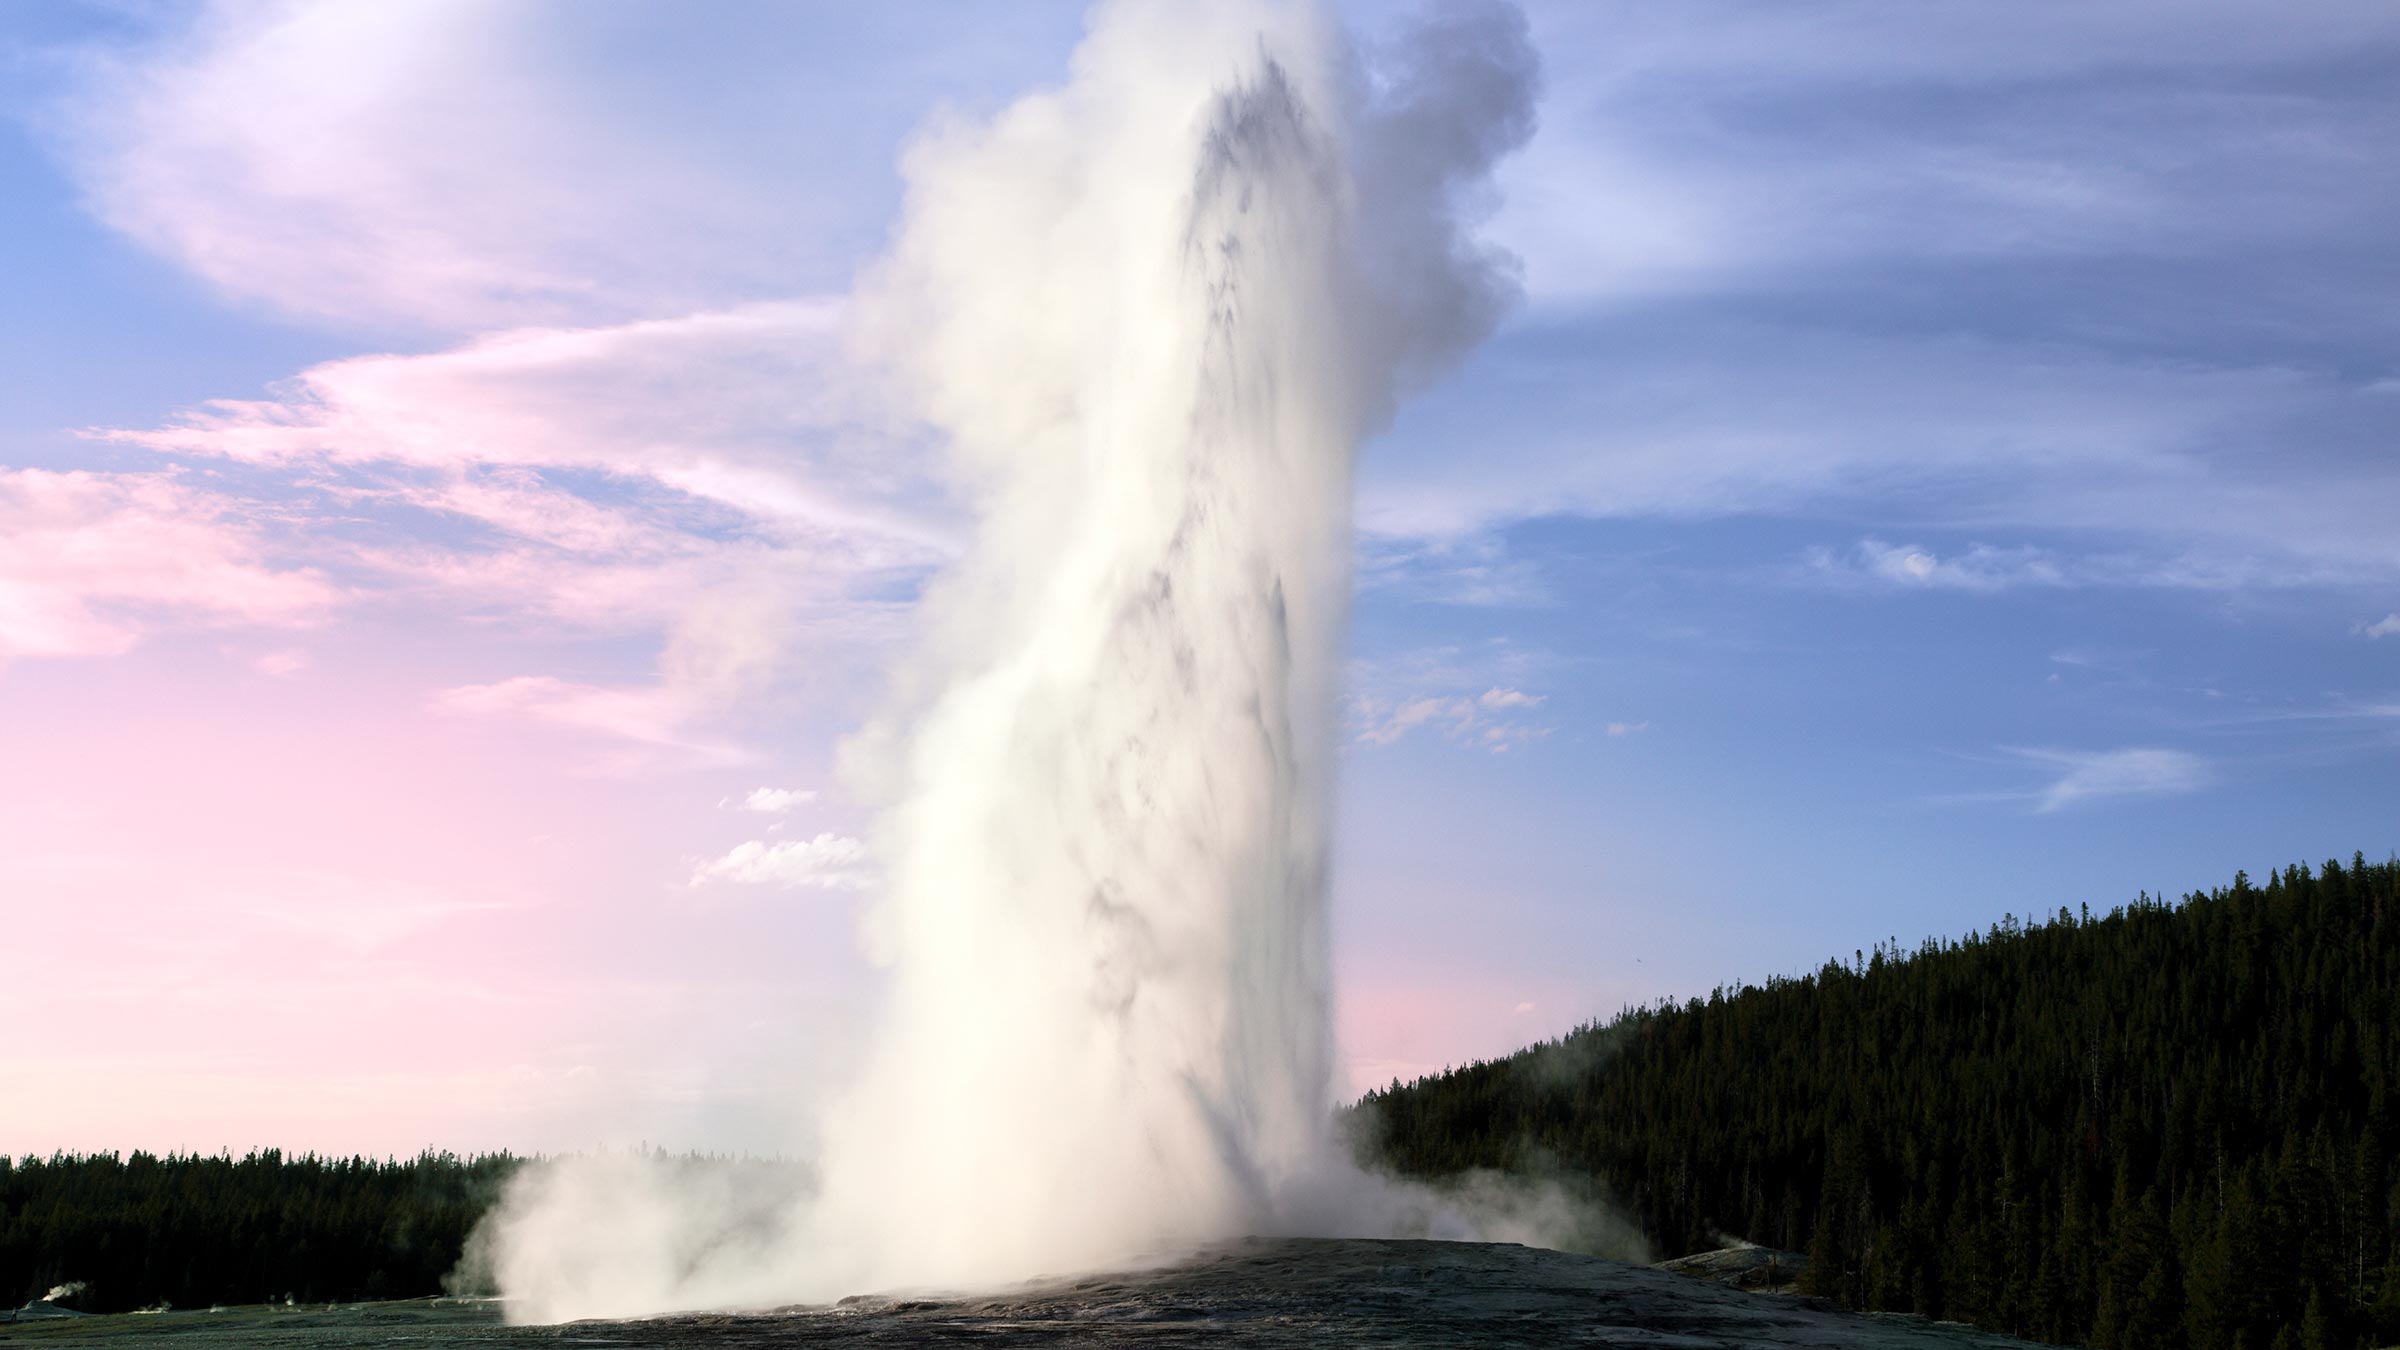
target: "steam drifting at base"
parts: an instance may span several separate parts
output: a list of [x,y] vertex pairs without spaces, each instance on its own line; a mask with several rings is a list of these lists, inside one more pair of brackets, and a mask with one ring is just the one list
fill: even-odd
[[973,549],[924,599],[919,654],[897,675],[891,707],[845,753],[854,785],[884,806],[875,844],[886,882],[864,937],[891,980],[865,1073],[825,1110],[816,1190],[788,1200],[708,1170],[593,1157],[528,1169],[481,1237],[514,1317],[533,1321],[812,1300],[883,1288],[967,1287],[1140,1260],[1243,1234],[1373,1234],[1400,1222],[1406,1198],[1352,1171],[1332,1135],[1325,875],[1355,451],[1403,393],[1483,337],[1515,293],[1510,263],[1463,233],[1492,163],[1531,133],[1534,63],[1521,18],[1505,7],[1452,8],[1386,47],[1359,50],[1311,7],[1260,2],[1197,6],[1123,2],[1097,11],[1063,88],[1025,98],[986,123],[935,128],[907,156],[908,204],[894,246],[854,299],[861,348],[948,443],[979,524]]

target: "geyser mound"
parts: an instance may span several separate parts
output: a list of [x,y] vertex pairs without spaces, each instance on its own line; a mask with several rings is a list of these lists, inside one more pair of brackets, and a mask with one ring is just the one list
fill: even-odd
[[921,651],[899,674],[891,710],[847,749],[853,782],[884,807],[875,843],[887,880],[865,938],[890,973],[888,1001],[863,1076],[824,1113],[818,1191],[774,1206],[659,1181],[624,1162],[560,1166],[528,1177],[490,1229],[496,1273],[531,1320],[813,1299],[895,1287],[963,1288],[1124,1262],[1247,1234],[1374,1232],[1390,1221],[1332,1139],[1325,875],[1355,452],[1404,389],[1483,336],[1514,293],[1506,261],[1463,236],[1459,213],[1496,158],[1530,133],[1533,57],[1513,9],[1467,7],[1369,54],[1306,5],[1123,3],[1098,10],[1064,87],[923,137],[907,156],[908,204],[893,248],[856,297],[861,349],[946,442],[978,520],[974,546],[924,600]]

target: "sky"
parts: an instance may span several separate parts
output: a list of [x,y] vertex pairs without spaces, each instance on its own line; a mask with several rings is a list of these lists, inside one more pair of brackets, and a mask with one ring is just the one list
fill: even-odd
[[[965,539],[929,444],[842,379],[844,298],[889,237],[912,136],[1062,79],[1083,18],[1074,4],[829,6],[436,0],[402,6],[207,0],[100,0],[0,8],[0,1042],[0,1149],[552,1150],[627,1143],[774,1152],[854,1052],[873,976],[852,931],[875,876],[839,759],[909,637],[912,600]],[[1545,72],[1539,130],[1502,172],[1483,234],[1521,260],[1523,296],[1490,342],[1364,449],[1333,901],[1342,1073],[1353,1089],[1497,1054],[1631,1004],[1808,971],[1852,951],[2400,846],[2400,29],[2389,4],[2107,0],[1991,6],[1562,0],[1526,6]],[[1340,7],[1369,43],[1389,8]]]

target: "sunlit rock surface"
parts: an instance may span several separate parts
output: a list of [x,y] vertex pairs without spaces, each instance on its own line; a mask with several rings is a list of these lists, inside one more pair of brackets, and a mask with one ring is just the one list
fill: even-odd
[[1808,1265],[1803,1254],[1771,1248],[1733,1238],[1722,1248],[1657,1263],[1657,1269],[1708,1280],[1738,1288],[1762,1292],[1793,1292]]
[[493,1306],[425,1300],[297,1311],[259,1309],[94,1318],[10,1329],[27,1345],[113,1345],[170,1335],[175,1346],[576,1345],[635,1347],[719,1347],[917,1345],[1148,1347],[1210,1344],[1256,1346],[1426,1345],[1740,1348],[1837,1346],[1918,1350],[2017,1347],[2027,1344],[1953,1325],[1892,1316],[1851,1314],[1790,1296],[1756,1294],[1637,1265],[1516,1246],[1433,1242],[1284,1240],[1245,1242],[1175,1268],[1041,1283],[1012,1292],[959,1299],[853,1299],[835,1307],[546,1327],[505,1327]]

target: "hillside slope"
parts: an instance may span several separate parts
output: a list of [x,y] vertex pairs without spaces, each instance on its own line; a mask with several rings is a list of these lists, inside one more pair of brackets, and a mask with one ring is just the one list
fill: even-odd
[[1600,1178],[1666,1252],[1704,1249],[1718,1231],[1809,1253],[1812,1288],[1852,1306],[1954,1318],[2040,1340],[2108,1347],[2342,1347],[2400,1335],[2400,1199],[2394,1090],[2400,1052],[2400,864],[2352,858],[2165,903],[2147,898],[2099,917],[2080,910],[1905,951],[1887,945],[1805,976],[1634,1011],[1508,1058],[1368,1095],[1359,1112],[1385,1164],[1429,1178],[1473,1168],[1562,1169]]

